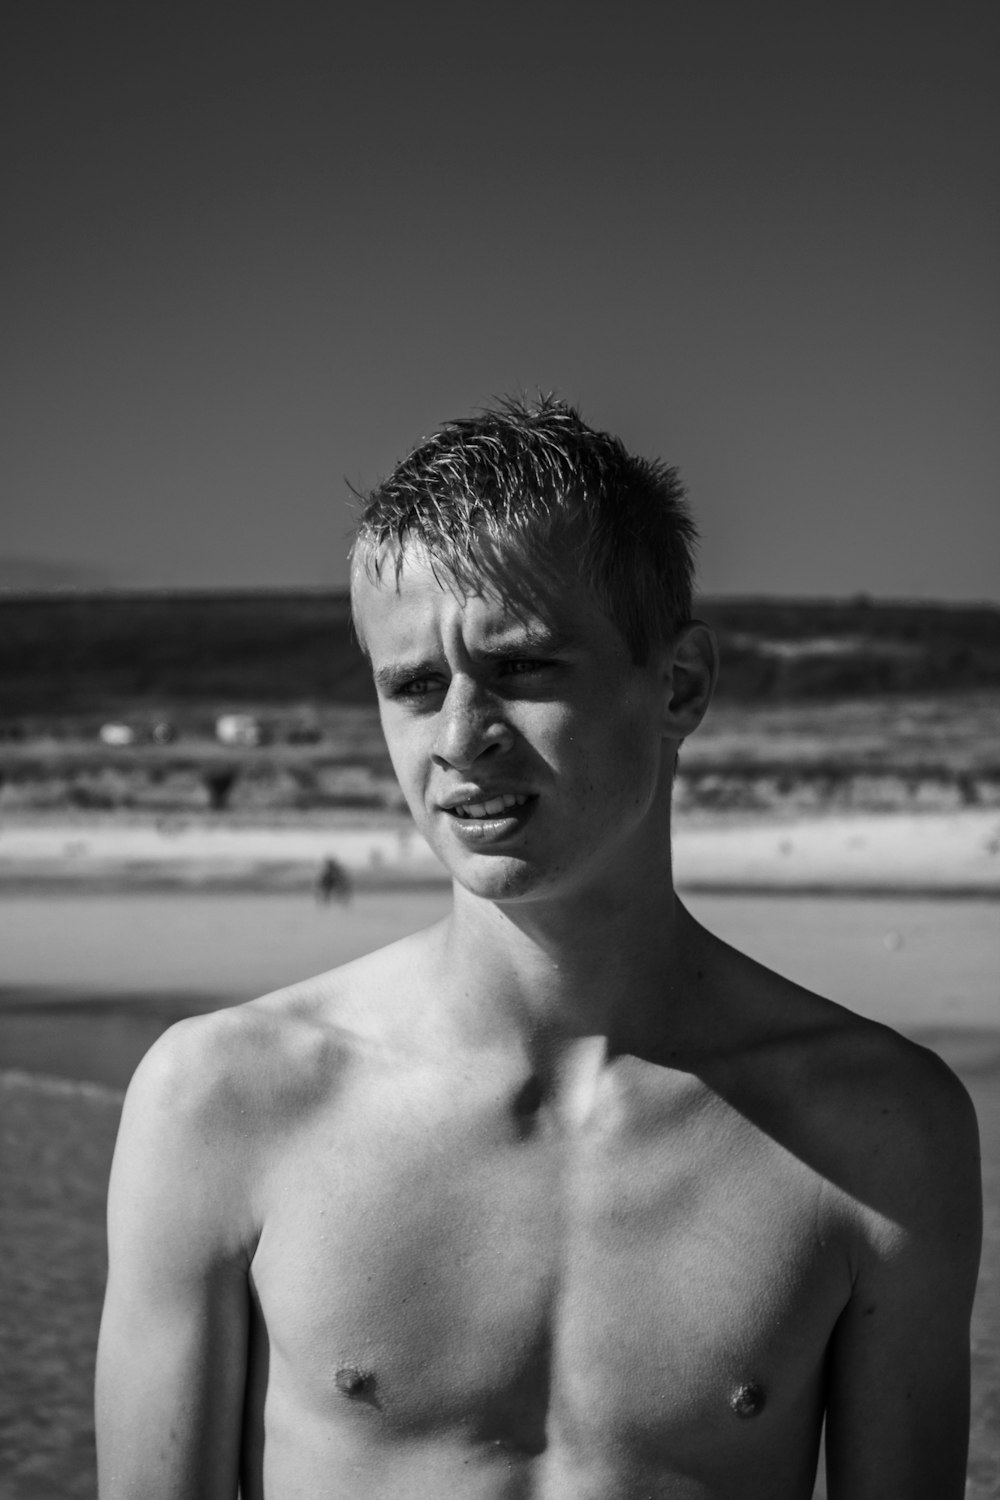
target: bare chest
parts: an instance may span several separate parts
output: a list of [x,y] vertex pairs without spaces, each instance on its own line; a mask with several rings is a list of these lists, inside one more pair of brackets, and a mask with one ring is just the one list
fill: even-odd
[[501,1099],[462,1109],[431,1110],[403,1090],[324,1119],[278,1163],[268,1185],[265,1226],[251,1272],[273,1378],[316,1414],[379,1422],[399,1434],[434,1435],[460,1430],[473,1440],[510,1442],[527,1454],[542,1451],[557,1433],[570,1444],[614,1443],[679,1452],[688,1441],[701,1453],[714,1434],[723,1442],[803,1416],[802,1399],[818,1392],[824,1348],[845,1296],[841,1258],[815,1236],[817,1184],[799,1163],[719,1109],[636,1128],[615,1111],[571,1133],[558,1129],[543,1111],[526,1120]]

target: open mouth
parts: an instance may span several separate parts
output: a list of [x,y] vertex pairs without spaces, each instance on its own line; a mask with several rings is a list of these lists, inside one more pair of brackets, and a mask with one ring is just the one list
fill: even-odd
[[447,810],[451,815],[462,820],[490,820],[507,816],[528,803],[529,799],[528,794],[503,794],[482,802],[471,801],[460,804]]
[[511,840],[517,840],[532,817],[538,801],[537,795],[522,793],[503,793],[479,801],[470,799],[445,809],[451,821],[454,836],[467,846],[483,852],[493,846],[505,849]]

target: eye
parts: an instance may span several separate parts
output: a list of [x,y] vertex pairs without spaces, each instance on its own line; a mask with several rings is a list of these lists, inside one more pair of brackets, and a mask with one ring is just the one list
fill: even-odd
[[403,682],[395,686],[392,693],[393,698],[405,700],[410,699],[419,699],[427,696],[439,688],[438,680],[428,676],[414,678]]
[[503,663],[502,671],[507,675],[525,675],[541,671],[553,664],[551,662],[535,659],[511,659]]

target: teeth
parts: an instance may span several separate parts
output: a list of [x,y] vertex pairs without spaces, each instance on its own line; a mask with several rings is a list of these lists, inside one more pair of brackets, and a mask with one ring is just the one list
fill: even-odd
[[523,806],[528,800],[527,795],[513,794],[504,794],[482,803],[470,801],[457,806],[452,810],[458,817],[479,818],[494,817],[515,806]]

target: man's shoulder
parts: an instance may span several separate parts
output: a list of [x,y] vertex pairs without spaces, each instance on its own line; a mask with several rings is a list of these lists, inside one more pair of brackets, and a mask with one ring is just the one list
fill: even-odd
[[878,1116],[916,1124],[971,1109],[964,1087],[937,1053],[883,1024],[809,989],[728,947],[720,981],[731,995],[737,1045],[778,1083],[781,1079],[811,1108],[877,1105]]
[[712,1069],[740,1111],[818,1171],[823,1178],[858,1199],[904,1206],[903,1196],[920,1197],[934,1183],[969,1184],[977,1179],[978,1135],[974,1109],[963,1085],[937,1053],[888,1027],[809,990],[723,945],[717,974],[726,1022],[719,1044],[719,1064]]
[[147,1105],[184,1119],[221,1126],[229,1123],[244,1131],[275,1113],[291,1118],[323,1101],[354,1062],[392,1036],[395,1013],[406,1013],[407,983],[419,983],[419,943],[412,939],[243,1003],[190,1017],[173,1024],[150,1049],[136,1071],[129,1092]]
[[839,1125],[839,1135],[870,1144],[874,1156],[884,1155],[897,1167],[907,1164],[916,1172],[948,1167],[977,1141],[975,1112],[965,1086],[936,1052],[888,1027],[836,1005],[825,1024],[807,1037],[802,1050],[802,1084],[811,1108],[832,1128]]
[[266,1099],[271,1085],[276,1086],[291,1072],[296,1078],[325,1062],[336,1064],[336,1027],[318,1023],[319,1007],[308,982],[256,1000],[187,1018],[172,1025],[147,1052],[134,1075],[128,1094],[177,1115],[198,1117],[210,1114],[219,1119],[256,1101],[256,1109]]
[[873,1287],[872,1277],[945,1274],[971,1294],[979,1258],[982,1208],[979,1133],[974,1106],[962,1082],[937,1053],[886,1026],[838,1007],[837,1022],[813,1039],[805,1053],[801,1079],[806,1142],[821,1183],[817,1223],[835,1235],[844,1230],[856,1286]]
[[977,1199],[979,1178],[978,1130],[974,1108],[963,1084],[937,1053],[889,1027],[774,976],[775,1028],[761,1046],[757,1085],[773,1088],[773,1119],[784,1118],[790,1146],[816,1169],[834,1196],[887,1219],[929,1231],[946,1229],[949,1216],[968,1217]]
[[244,1265],[252,1255],[261,1227],[262,1184],[280,1175],[289,1153],[319,1122],[328,1121],[344,1097],[347,1074],[391,1044],[392,1020],[384,1015],[386,992],[401,1010],[406,996],[399,996],[406,972],[420,965],[376,955],[248,1002],[182,1020],[168,1029],[142,1058],[126,1093],[109,1195],[110,1222],[120,1228],[143,1217],[173,1244],[180,1224],[188,1247],[176,1257],[234,1258]]
[[801,1022],[790,1030],[787,1041],[797,1063],[797,1084],[810,1108],[835,1115],[845,1133],[891,1130],[898,1147],[912,1146],[925,1162],[953,1142],[968,1139],[968,1128],[976,1123],[971,1102],[961,1081],[936,1052],[890,1027],[840,1004],[793,986],[795,1002],[801,1013]]

